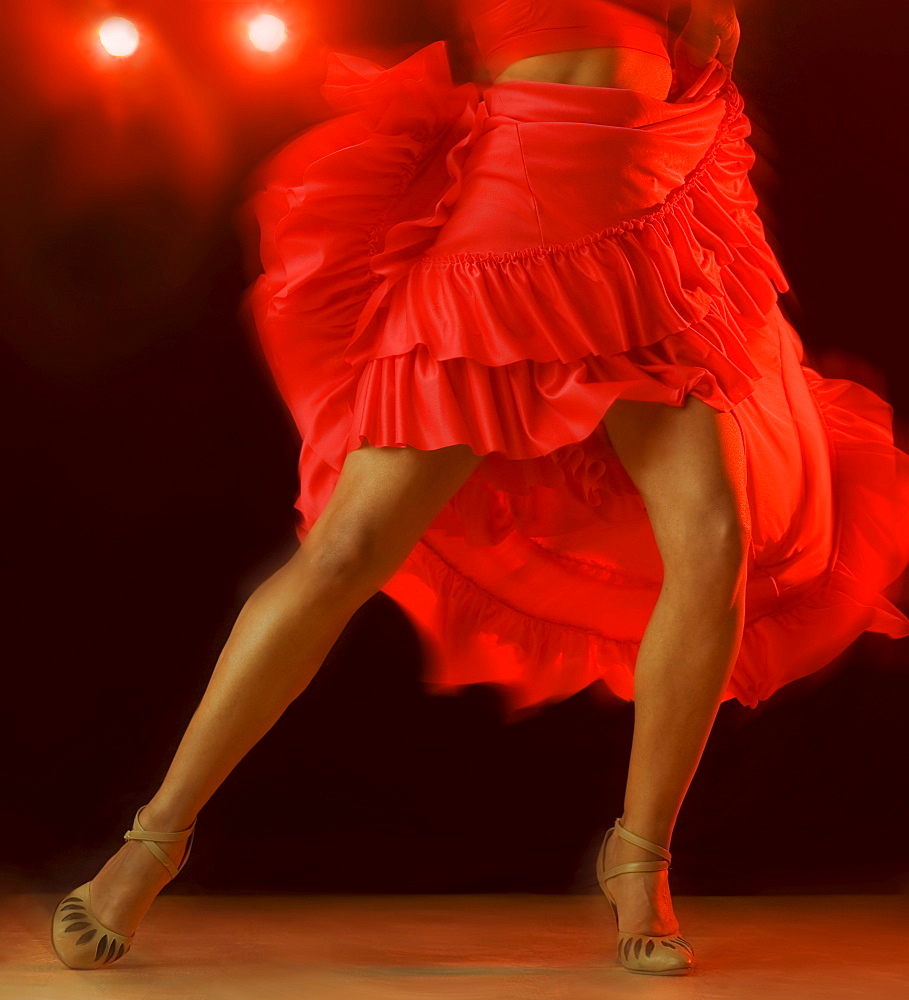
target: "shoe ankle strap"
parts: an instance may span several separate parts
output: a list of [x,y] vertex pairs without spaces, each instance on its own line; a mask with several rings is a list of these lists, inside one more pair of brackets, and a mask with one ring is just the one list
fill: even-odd
[[646,861],[630,862],[612,867],[599,873],[599,878],[602,883],[616,875],[634,872],[656,872],[668,870],[670,866],[664,859],[660,861]]
[[665,848],[641,837],[626,829],[621,823],[621,818],[617,818],[615,822],[615,827],[617,834],[625,840],[640,847],[658,855],[663,858],[668,862],[671,862],[671,853]]
[[124,840],[132,840],[143,841],[146,847],[168,871],[172,879],[179,873],[188,858],[190,848],[189,843],[178,867],[169,856],[158,847],[156,842],[163,843],[174,843],[191,838],[196,825],[196,820],[187,828],[181,831],[171,832],[151,831],[143,828],[139,820],[139,814],[144,806],[140,806],[135,815],[133,827],[124,834]]
[[132,829],[126,832],[123,839],[133,839],[147,841],[156,841],[168,843],[174,843],[188,838],[192,833],[196,825],[196,820],[188,827],[180,831],[151,831],[144,828],[139,821],[139,815],[145,806],[143,804],[136,812]]

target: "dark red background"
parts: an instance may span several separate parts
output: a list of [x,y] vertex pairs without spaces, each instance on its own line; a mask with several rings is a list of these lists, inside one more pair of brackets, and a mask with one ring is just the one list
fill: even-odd
[[[2,825],[1,885],[61,891],[100,868],[162,776],[239,609],[254,586],[291,546],[297,438],[237,308],[256,263],[241,242],[237,213],[248,173],[263,155],[320,116],[318,47],[310,40],[271,60],[253,54],[233,25],[247,4],[18,0],[3,39],[0,246],[3,578]],[[584,891],[593,881],[591,849],[621,808],[634,706],[601,704],[583,693],[527,723],[502,729],[494,692],[480,687],[455,700],[422,695],[415,638],[394,603],[380,594],[361,608],[313,684],[239,766],[201,814],[197,852],[174,891]],[[794,287],[785,305],[823,374],[861,380],[891,399],[903,448],[909,408],[905,306],[906,20],[904,5],[886,0],[750,0],[740,8],[743,37],[735,71],[752,122],[763,217]],[[788,686],[755,710],[724,703],[673,837],[673,887],[679,893],[894,891],[906,885],[909,644],[867,634],[826,670]],[[395,58],[447,32],[443,3],[419,16],[411,2],[323,1],[272,6],[334,47]],[[134,59],[115,63],[93,55],[90,31],[105,12],[137,17],[147,42]]]

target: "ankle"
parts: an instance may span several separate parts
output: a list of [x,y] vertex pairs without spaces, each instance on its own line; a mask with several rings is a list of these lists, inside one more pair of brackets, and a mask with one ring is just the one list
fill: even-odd
[[145,829],[163,832],[175,832],[182,831],[190,827],[194,821],[195,817],[173,806],[169,806],[165,803],[158,803],[153,799],[141,808],[139,816],[139,821]]

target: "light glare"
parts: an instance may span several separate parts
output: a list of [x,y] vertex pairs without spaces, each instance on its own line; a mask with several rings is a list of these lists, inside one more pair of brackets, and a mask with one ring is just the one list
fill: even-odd
[[122,17],[111,17],[104,21],[99,30],[99,38],[102,46],[111,56],[124,57],[132,55],[138,46],[139,38],[139,32],[135,25],[127,19]]
[[286,29],[284,24],[279,18],[269,14],[260,14],[249,23],[248,32],[250,40],[255,47],[262,51],[271,52],[276,50],[284,43],[286,36]]

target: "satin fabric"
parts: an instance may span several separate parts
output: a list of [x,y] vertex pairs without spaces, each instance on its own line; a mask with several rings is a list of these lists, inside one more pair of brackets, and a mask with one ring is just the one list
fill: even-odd
[[743,643],[723,697],[753,707],[787,683],[824,666],[865,630],[909,636],[909,620],[882,592],[909,564],[909,456],[893,446],[890,405],[856,382],[823,378],[804,362],[802,343],[776,302],[789,285],[764,235],[748,173],[754,158],[741,96],[721,64],[675,67],[671,101],[620,89],[515,81],[485,89],[452,85],[442,42],[387,70],[355,57],[335,55],[325,91],[340,117],[293,139],[260,167],[248,208],[259,223],[262,270],[245,303],[274,376],[301,433],[298,537],[303,541],[330,496],[347,453],[363,444],[430,449],[465,443],[484,461],[445,506],[384,590],[403,607],[421,638],[427,691],[451,694],[472,683],[497,684],[508,720],[526,717],[593,684],[632,700],[636,651],[662,585],[662,565],[641,497],[612,449],[601,418],[619,397],[682,406],[688,393],[735,417],[744,442],[752,529]]

